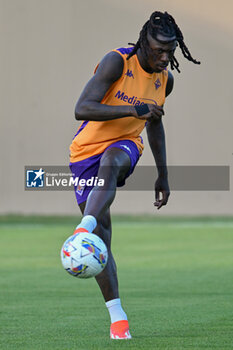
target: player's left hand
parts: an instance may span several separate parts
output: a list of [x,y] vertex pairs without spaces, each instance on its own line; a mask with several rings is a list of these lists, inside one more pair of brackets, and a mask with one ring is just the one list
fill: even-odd
[[158,177],[158,178],[155,183],[155,199],[154,206],[156,206],[158,210],[159,209],[163,206],[167,204],[169,196],[170,196],[170,191],[167,177]]

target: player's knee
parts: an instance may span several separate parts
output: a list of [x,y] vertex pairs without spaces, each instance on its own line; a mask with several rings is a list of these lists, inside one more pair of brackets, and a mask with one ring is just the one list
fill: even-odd
[[100,162],[100,167],[105,167],[107,171],[108,167],[110,169],[108,170],[114,171],[112,170],[117,170],[120,166],[121,165],[119,160],[118,157],[117,157],[112,154],[110,154],[106,152],[107,153],[103,155]]
[[108,182],[115,182],[118,177],[121,170],[121,168],[118,161],[115,159],[108,159],[108,157],[106,157],[101,163],[100,161],[100,165],[98,173],[98,177],[101,178],[105,179],[105,183],[106,185],[110,183]]
[[112,167],[117,166],[115,167],[129,166],[130,164],[130,158],[128,154],[120,149],[116,148],[110,148],[105,151],[101,159],[100,165],[106,166],[110,166]]
[[128,155],[123,151],[121,151],[114,149],[108,149],[103,155],[100,162],[100,166],[98,176],[100,175],[104,178],[118,179],[125,176],[125,174],[129,171],[130,165],[130,159]]

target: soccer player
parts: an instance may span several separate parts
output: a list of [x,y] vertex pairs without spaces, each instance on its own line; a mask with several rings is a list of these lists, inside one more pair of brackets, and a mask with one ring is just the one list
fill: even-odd
[[82,220],[74,232],[93,232],[102,238],[108,248],[109,256],[107,266],[96,278],[106,303],[111,318],[110,339],[131,339],[126,312],[122,308],[119,296],[116,265],[111,250],[111,227],[110,206],[114,199],[117,186],[123,186],[127,177],[132,173],[137,162],[143,151],[143,141],[140,135],[145,125],[151,150],[153,154],[158,171],[158,177],[155,183],[155,205],[158,209],[167,204],[169,193],[166,162],[165,135],[162,121],[164,100],[171,92],[173,88],[173,75],[167,68],[170,62],[171,69],[176,69],[179,73],[179,64],[174,55],[175,49],[179,45],[184,57],[196,64],[201,63],[193,59],[184,41],[183,36],[173,17],[166,12],[162,13],[155,11],[144,25],[141,31],[137,43],[130,47],[116,49],[106,54],[97,67],[93,76],[85,87],[76,105],[75,112],[76,120],[84,120],[76,134],[70,147],[70,169],[75,176],[86,180],[92,177],[97,177],[104,180],[104,186],[76,186],[75,191],[77,201],[83,215]]

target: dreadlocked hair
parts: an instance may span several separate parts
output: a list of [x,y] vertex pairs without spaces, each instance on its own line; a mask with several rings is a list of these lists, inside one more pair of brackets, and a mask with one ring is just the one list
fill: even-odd
[[[141,48],[143,54],[146,58],[148,57],[147,50],[149,46],[147,35],[148,32],[155,40],[158,34],[160,34],[166,37],[171,38],[175,37],[181,50],[184,57],[190,61],[196,64],[200,64],[200,62],[196,60],[192,57],[190,52],[184,42],[184,38],[182,33],[180,29],[171,15],[166,12],[164,13],[155,10],[152,14],[149,20],[145,23],[140,32],[139,38],[136,44],[129,43],[129,45],[133,45],[134,47],[130,54],[127,56],[127,60],[131,58],[134,54],[135,55],[138,49]],[[173,70],[176,69],[180,74],[179,65],[177,60],[174,55],[170,60],[171,69]]]

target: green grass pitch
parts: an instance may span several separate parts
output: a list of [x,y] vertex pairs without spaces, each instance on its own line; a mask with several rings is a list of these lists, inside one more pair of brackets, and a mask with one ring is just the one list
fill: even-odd
[[63,269],[60,262],[60,249],[64,240],[71,234],[78,220],[73,218],[0,217],[0,349],[25,349],[62,350],[81,349],[85,350],[126,349],[196,349],[213,349],[218,350],[233,349],[233,218],[218,218],[214,219],[202,218],[190,219],[146,217],[142,218],[118,217],[113,220],[113,251],[117,263],[122,304],[128,315],[133,340],[113,341],[109,339],[109,316],[100,292],[94,279],[80,280],[68,275]]

